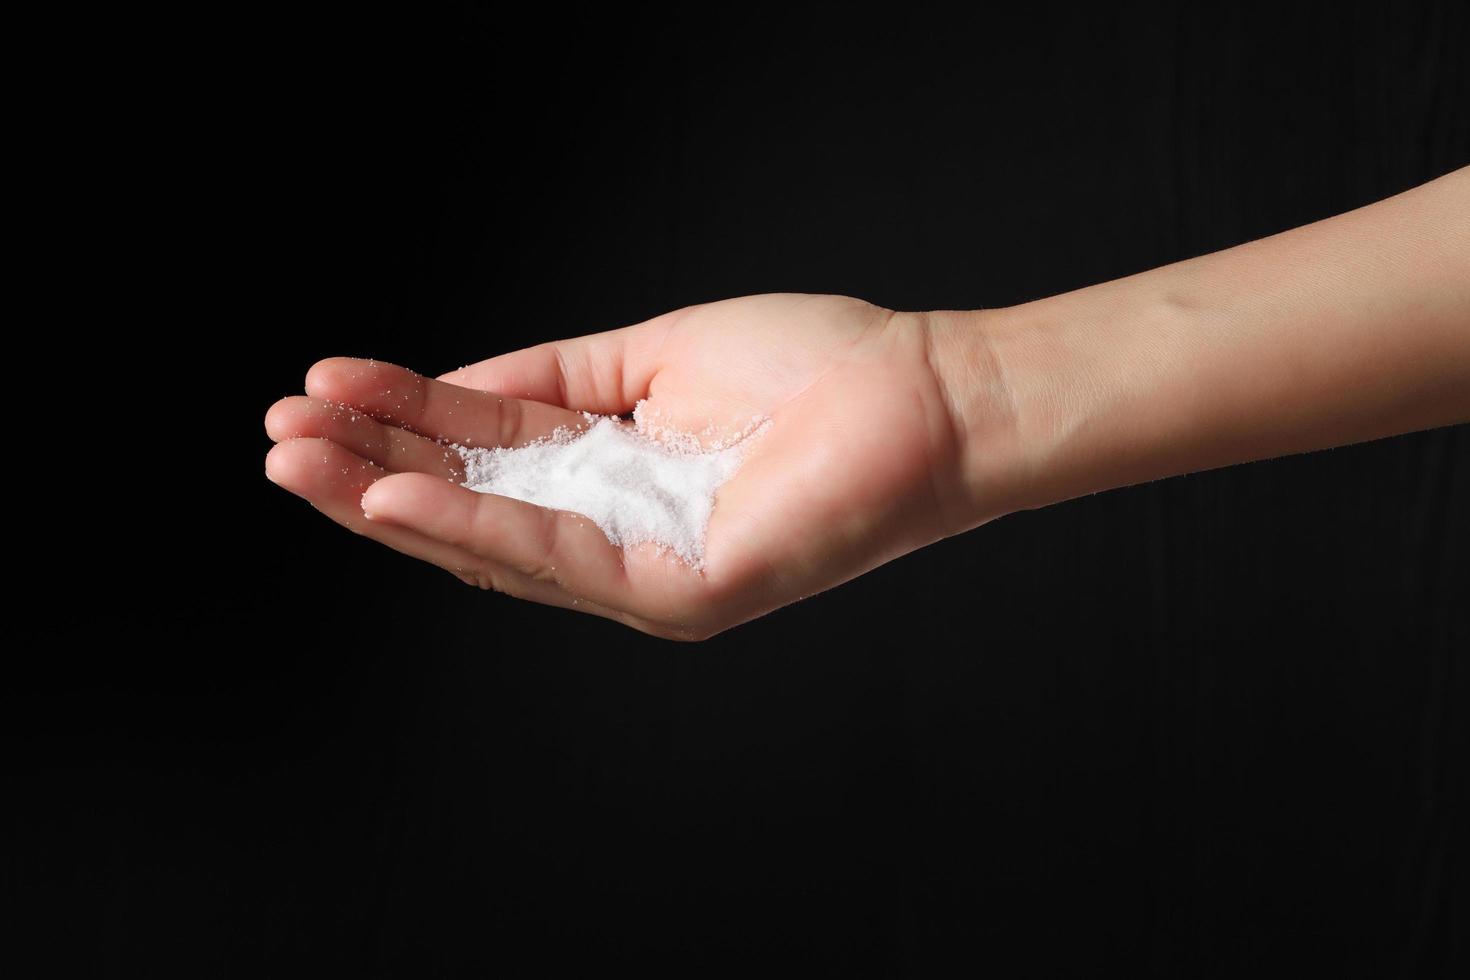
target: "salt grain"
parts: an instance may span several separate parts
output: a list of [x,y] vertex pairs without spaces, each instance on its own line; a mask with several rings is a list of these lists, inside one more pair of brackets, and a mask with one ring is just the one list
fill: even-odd
[[733,439],[703,449],[695,437],[643,422],[630,426],[612,418],[587,415],[589,427],[578,432],[560,428],[550,437],[518,449],[455,447],[464,461],[467,476],[463,485],[478,492],[497,494],[553,509],[576,512],[593,520],[614,546],[625,547],[650,542],[674,554],[694,568],[703,567],[705,534],[718,490],[739,468],[753,436],[764,430],[763,420],[757,418]]

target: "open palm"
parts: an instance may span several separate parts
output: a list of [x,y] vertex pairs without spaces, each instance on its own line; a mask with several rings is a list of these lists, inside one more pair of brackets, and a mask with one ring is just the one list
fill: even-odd
[[[924,319],[838,296],[769,294],[686,308],[634,326],[498,356],[432,380],[383,363],[335,357],[314,365],[306,379],[307,396],[282,399],[267,412],[266,428],[277,444],[267,458],[267,475],[340,523],[402,552],[431,562],[478,586],[615,618],[643,631],[674,638],[700,638],[854,577],[887,560],[978,523],[960,481],[959,438],[931,359]],[[727,436],[746,428],[754,415],[771,420],[735,476],[719,490],[706,537],[706,567],[697,572],[651,545],[616,549],[586,517],[465,489],[459,455],[444,445],[517,446],[584,421],[579,413],[626,414],[642,399],[645,411],[669,427]]]

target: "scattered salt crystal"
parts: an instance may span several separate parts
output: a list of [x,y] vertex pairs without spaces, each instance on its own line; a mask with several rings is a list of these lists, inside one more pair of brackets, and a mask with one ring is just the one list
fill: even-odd
[[455,447],[466,465],[464,486],[476,491],[501,495],[549,508],[574,512],[589,517],[615,546],[624,547],[650,542],[671,552],[696,569],[703,566],[705,534],[718,490],[738,469],[750,444],[749,437],[763,431],[763,420],[754,417],[747,428],[733,438],[702,447],[696,436],[649,424],[636,413],[638,424],[629,426],[612,417],[585,416],[588,426],[577,433],[562,427],[549,437],[518,449]]

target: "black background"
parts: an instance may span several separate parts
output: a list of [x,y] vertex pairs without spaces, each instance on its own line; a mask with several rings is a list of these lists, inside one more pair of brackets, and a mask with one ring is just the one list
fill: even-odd
[[[995,307],[1037,298],[1250,240],[1373,201],[1470,162],[1470,15],[1462,3],[1230,9],[930,12],[668,15],[540,10],[523,22],[476,7],[258,11],[122,25],[148,42],[116,45],[101,27],[91,72],[53,76],[67,111],[38,113],[54,218],[41,258],[61,269],[32,368],[56,401],[11,527],[41,544],[12,554],[20,585],[3,711],[10,789],[4,829],[6,896],[55,963],[77,961],[90,975],[571,976],[631,967],[641,975],[945,976],[992,970],[1014,976],[1445,976],[1464,949],[1451,882],[1465,784],[1464,657],[1470,646],[1470,432],[1464,426],[1168,480],[1007,517],[698,646],[668,644],[602,621],[481,593],[341,530],[264,479],[262,413],[324,355],[370,355],[433,373],[539,341],[624,325],[690,303],[764,291],[841,292],[902,309]],[[13,446],[38,442],[14,419]]]

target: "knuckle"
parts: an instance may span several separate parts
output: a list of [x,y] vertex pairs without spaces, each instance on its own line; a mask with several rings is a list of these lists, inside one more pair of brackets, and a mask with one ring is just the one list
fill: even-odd
[[560,343],[552,346],[552,351],[556,365],[556,377],[558,389],[558,404],[565,406],[568,400],[568,392],[570,388],[568,381],[571,369],[567,359],[566,349]]
[[512,446],[518,440],[523,420],[523,408],[521,402],[513,398],[500,398],[498,406],[498,445],[504,447]]
[[515,569],[534,582],[559,585],[555,563],[556,549],[560,538],[563,518],[561,513],[548,509],[542,513],[535,539],[535,546],[529,549]]
[[456,569],[453,573],[459,580],[472,587],[484,591],[506,594],[515,594],[511,591],[509,581],[492,567],[484,566],[467,569]]

